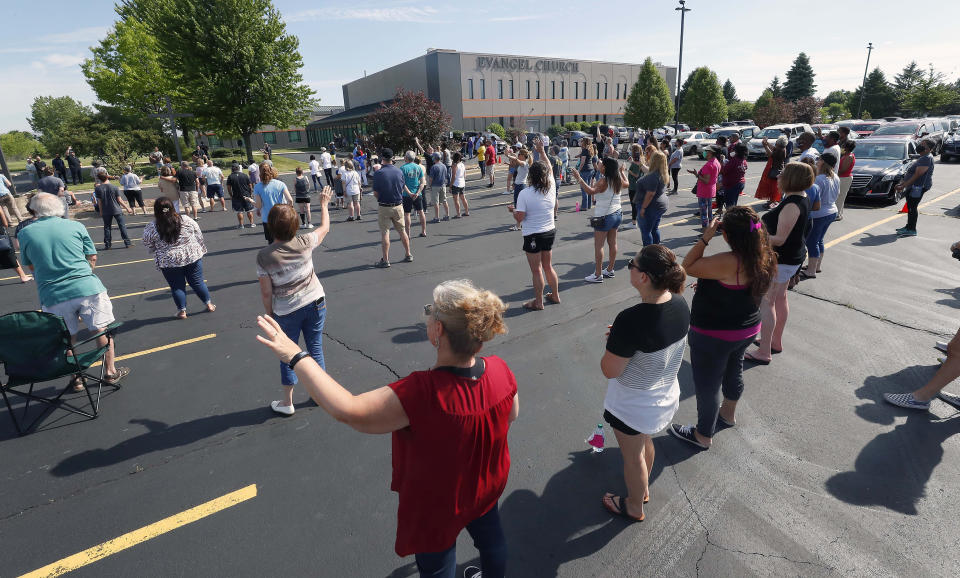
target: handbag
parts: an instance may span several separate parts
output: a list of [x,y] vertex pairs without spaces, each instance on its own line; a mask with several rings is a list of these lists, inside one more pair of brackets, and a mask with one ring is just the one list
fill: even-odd
[[[607,215],[598,217],[592,216],[588,218],[588,222],[590,227],[595,229],[600,227],[604,225],[605,221]],[[612,208],[614,195],[619,196],[619,192],[611,191],[611,195],[609,204],[608,209]]]

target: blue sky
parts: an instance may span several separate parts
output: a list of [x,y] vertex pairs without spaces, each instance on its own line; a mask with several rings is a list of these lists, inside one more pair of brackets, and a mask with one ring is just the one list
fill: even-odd
[[[679,41],[679,16],[670,0],[610,0],[600,3],[566,0],[538,3],[501,1],[461,2],[383,0],[363,9],[361,3],[299,0],[273,0],[287,22],[289,31],[300,38],[305,78],[325,105],[342,104],[342,83],[422,54],[429,48],[641,63],[646,56],[676,67]],[[710,66],[722,80],[730,77],[742,99],[755,99],[776,73],[782,80],[797,52],[804,51],[811,57],[820,96],[839,88],[854,89],[862,79],[868,41],[875,43],[870,68],[879,65],[890,78],[912,59],[924,67],[930,64],[953,80],[960,74],[960,52],[954,29],[960,18],[960,2],[941,2],[918,11],[894,0],[830,2],[713,1],[689,0],[684,49],[683,77],[696,66]],[[28,128],[26,118],[35,95],[70,95],[88,104],[95,100],[78,66],[115,19],[112,0],[45,0],[41,11],[28,2],[8,2],[4,9],[4,30],[0,40],[0,132]]]

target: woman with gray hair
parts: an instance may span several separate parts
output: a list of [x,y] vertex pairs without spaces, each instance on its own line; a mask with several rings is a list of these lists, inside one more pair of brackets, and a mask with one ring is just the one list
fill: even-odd
[[123,188],[123,192],[132,211],[132,215],[136,215],[136,206],[139,205],[143,215],[146,215],[141,188],[142,178],[138,175],[134,173],[131,165],[126,165],[123,169],[123,173],[120,178],[120,182]]
[[334,418],[365,434],[393,434],[393,475],[391,487],[399,496],[395,550],[399,556],[415,555],[420,576],[452,576],[456,568],[456,538],[465,527],[479,550],[481,568],[468,569],[468,576],[503,577],[506,569],[507,547],[499,516],[498,501],[507,483],[510,467],[507,433],[519,410],[516,379],[505,362],[496,356],[479,357],[483,344],[508,331],[503,318],[506,307],[498,296],[465,280],[446,281],[434,288],[431,302],[423,307],[426,335],[437,356],[431,369],[413,373],[386,386],[356,395],[340,384],[281,330],[280,326],[271,316],[258,316],[259,341],[275,353],[295,373],[314,401]]
[[764,209],[774,209],[779,203],[782,197],[777,180],[784,167],[786,160],[787,137],[782,135],[776,139],[774,146],[770,144],[766,137],[761,141],[768,156],[768,160],[760,179],[755,195],[756,199],[767,200]]

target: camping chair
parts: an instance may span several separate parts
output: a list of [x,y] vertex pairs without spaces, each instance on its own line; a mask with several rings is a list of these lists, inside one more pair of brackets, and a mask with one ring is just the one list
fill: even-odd
[[[7,376],[7,383],[0,383],[0,391],[19,435],[25,435],[52,408],[59,407],[67,411],[93,419],[97,417],[101,390],[103,383],[119,389],[119,385],[105,382],[105,367],[102,360],[120,322],[114,322],[102,331],[71,345],[71,338],[63,318],[49,313],[34,311],[8,313],[0,317],[0,362]],[[90,411],[83,410],[60,398],[74,387],[74,380],[70,380],[60,393],[51,399],[34,395],[34,385],[65,377],[75,377],[83,384],[90,406]],[[26,428],[22,427],[32,400],[48,406]],[[25,398],[26,402],[19,421],[7,393]],[[108,340],[107,346],[97,347],[90,351],[78,352],[76,348],[95,341],[102,336],[106,336]],[[99,377],[85,372],[99,360],[101,364]],[[90,393],[89,382],[97,383],[96,398]],[[28,385],[29,389],[25,392],[17,389]]]

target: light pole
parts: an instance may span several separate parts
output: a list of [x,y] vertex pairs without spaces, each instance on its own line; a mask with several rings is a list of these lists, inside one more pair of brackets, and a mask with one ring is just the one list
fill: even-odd
[[674,128],[678,131],[679,119],[679,98],[681,77],[682,65],[683,45],[685,13],[691,11],[691,9],[685,7],[686,0],[679,0],[680,6],[674,9],[681,12],[681,28],[680,39],[679,58],[676,82],[675,85],[675,124]]
[[869,64],[870,56],[873,48],[872,43],[868,43],[868,54],[866,62],[861,91],[856,118],[860,119],[862,110],[862,106],[865,90],[865,85]]

